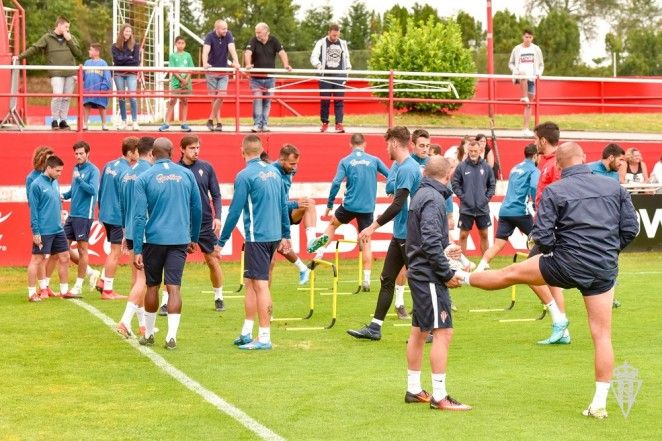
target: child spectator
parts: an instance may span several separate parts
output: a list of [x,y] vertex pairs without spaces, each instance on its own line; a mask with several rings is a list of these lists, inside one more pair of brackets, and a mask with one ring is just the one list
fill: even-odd
[[[171,72],[170,88],[172,94],[178,94],[183,95],[179,98],[173,96],[168,102],[168,106],[165,121],[158,131],[167,131],[170,127],[168,123],[173,119],[174,107],[178,99],[180,103],[180,110],[181,130],[188,133],[192,130],[186,122],[187,118],[187,109],[188,105],[186,95],[190,94],[192,89],[191,80],[191,74],[182,72]],[[178,36],[175,40],[175,45],[176,51],[169,55],[169,68],[181,68],[194,67],[193,61],[191,55],[185,51],[186,42],[182,36]]]
[[[108,104],[108,96],[87,96],[90,92],[101,91],[105,92],[111,90],[111,76],[109,70],[96,69],[94,70],[84,70],[83,75],[85,96],[84,99],[84,125],[83,130],[87,130],[89,115],[91,109],[97,109],[101,118],[102,130],[108,130],[106,123],[106,108]],[[101,46],[97,43],[91,43],[88,51],[89,59],[84,62],[84,67],[108,67],[106,61],[100,58]]]

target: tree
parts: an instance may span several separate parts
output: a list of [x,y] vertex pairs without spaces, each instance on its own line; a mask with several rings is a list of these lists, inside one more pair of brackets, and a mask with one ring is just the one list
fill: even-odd
[[414,22],[427,22],[431,17],[434,23],[441,21],[438,11],[427,3],[422,5],[416,2],[412,8],[412,15]]
[[[485,35],[482,29],[482,25],[479,21],[474,19],[471,15],[463,11],[460,11],[455,19],[459,26],[461,31],[463,44],[465,48],[477,48],[481,47],[485,39]],[[472,42],[473,40],[473,44],[469,44]]]
[[579,27],[576,19],[570,16],[566,11],[560,10],[555,10],[542,19],[537,27],[536,36],[536,43],[540,46],[546,61],[545,66],[545,73],[549,75],[573,75],[573,69],[579,61],[580,49],[580,36]]
[[507,10],[495,12],[493,19],[494,39],[494,63],[495,73],[502,74],[509,74],[508,61],[513,48],[522,42],[522,33],[524,29],[528,29],[533,30],[533,25],[528,17],[523,17],[519,18]]
[[589,37],[593,36],[595,32],[597,20],[610,17],[617,13],[623,0],[527,0],[527,12],[539,12],[542,16],[547,15],[555,11],[565,11],[577,21],[585,35]]
[[[412,17],[406,22],[409,32],[405,35],[399,22],[393,17],[389,17],[388,29],[375,39],[369,61],[369,68],[373,70],[393,70],[413,72],[438,72],[471,73],[475,72],[475,66],[470,50],[463,47],[459,25],[453,21],[435,21],[432,16],[425,22],[416,23]],[[450,104],[396,102],[395,107],[418,111],[429,111],[433,110],[445,112],[459,108],[460,104]],[[462,100],[474,95],[475,80],[471,78],[434,78],[438,80],[449,80],[454,86]],[[451,93],[435,92],[414,93],[406,92],[397,92],[397,89],[423,87],[409,84],[396,84],[395,97],[440,98],[455,98]],[[399,78],[411,80],[428,81],[431,79],[413,76]]]
[[329,25],[332,21],[333,17],[333,9],[328,3],[320,8],[312,8],[307,10],[304,17],[299,26],[298,36],[294,50],[299,50],[310,51],[314,46],[316,41],[327,34]]
[[636,75],[657,76],[662,75],[662,31],[648,26],[647,28],[631,30],[626,37],[625,50],[627,54],[622,63],[619,72],[622,75]]
[[367,48],[370,42],[371,28],[371,14],[367,9],[363,1],[357,0],[352,3],[346,15],[342,17],[340,21],[343,38],[347,40],[349,48],[357,50]]
[[407,8],[400,6],[396,4],[396,5],[384,13],[383,24],[383,31],[385,32],[389,30],[392,25],[395,26],[397,25],[402,32],[406,33],[407,29],[407,21],[409,18],[410,14]]

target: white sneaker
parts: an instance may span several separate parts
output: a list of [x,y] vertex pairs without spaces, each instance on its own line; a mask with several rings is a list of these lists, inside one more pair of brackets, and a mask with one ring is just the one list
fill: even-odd
[[126,130],[127,126],[127,125],[126,121],[123,121],[119,123],[118,124],[116,127],[117,130]]
[[523,129],[522,134],[525,137],[531,137],[533,136],[533,132],[531,130],[527,129]]
[[463,269],[468,272],[471,272],[476,269],[476,264],[472,262],[463,254],[462,254],[460,258],[460,262],[464,265]]
[[139,124],[137,122],[133,122],[132,125],[132,130],[137,131],[140,129]]
[[529,103],[530,101],[528,97],[523,97],[519,100],[523,103]]
[[597,419],[604,419],[608,417],[608,414],[605,408],[596,409],[592,409],[590,406],[582,412],[582,415],[587,417],[591,417]]
[[90,291],[94,291],[96,287],[96,285],[101,275],[101,272],[97,270],[92,270],[92,274],[89,277],[89,289]]

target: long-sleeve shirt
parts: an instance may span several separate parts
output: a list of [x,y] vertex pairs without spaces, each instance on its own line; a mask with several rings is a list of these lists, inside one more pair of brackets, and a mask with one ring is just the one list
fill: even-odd
[[544,64],[542,52],[538,46],[532,43],[527,48],[522,44],[517,45],[512,51],[509,62],[509,67],[514,75],[526,75],[529,80],[533,80],[536,76],[542,76],[544,69]]
[[25,185],[26,194],[29,201],[30,191],[30,187],[34,180],[38,178],[39,176],[43,174],[43,171],[36,170],[32,170],[26,177],[26,187]]
[[619,176],[618,171],[613,170],[609,170],[603,165],[602,159],[594,162],[588,163],[587,165],[592,173],[605,176],[619,181]]
[[174,163],[169,159],[160,159],[150,168],[139,175],[134,185],[134,197],[135,215],[133,229],[134,253],[142,254],[143,242],[155,245],[183,245],[198,241],[201,227],[201,217],[202,213],[200,196],[194,176],[189,170]]
[[540,173],[533,161],[529,159],[526,159],[514,167],[510,171],[507,191],[499,212],[500,217],[526,216],[527,212],[526,204],[528,199],[535,200],[536,193],[536,189]]
[[[410,155],[403,162],[396,167],[392,168],[391,173],[395,173],[394,186],[394,193],[401,189],[406,189],[409,193],[409,199],[414,195],[420,184],[422,176],[420,166]],[[408,199],[403,204],[401,209],[396,216],[394,220],[393,233],[393,238],[404,240],[407,236]]]
[[[113,65],[117,66],[136,67],[140,65],[140,46],[137,42],[132,49],[129,48],[127,43],[125,41],[121,49],[116,46],[114,43],[111,50],[112,54]],[[133,75],[137,75],[137,71],[129,72],[125,72],[115,71],[115,74]]]
[[34,180],[30,186],[28,199],[30,211],[31,230],[33,235],[51,235],[59,233],[63,231],[61,219],[61,203],[59,186],[56,180],[52,179],[44,174],[42,174]]
[[74,168],[71,186],[69,191],[65,192],[62,196],[65,200],[71,200],[71,205],[69,215],[75,217],[93,219],[94,212],[99,186],[99,170],[95,165],[88,161],[82,164],[76,164]]
[[561,175],[560,170],[556,164],[556,153],[551,153],[553,154],[540,155],[539,160],[538,167],[540,171],[540,175],[536,191],[535,206],[537,208],[545,188],[552,183],[560,179]]
[[140,175],[151,167],[151,162],[140,158],[133,166],[125,170],[120,177],[120,205],[122,213],[122,225],[124,228],[124,235],[126,239],[133,240],[133,220],[136,216],[134,196],[134,189],[136,180]]
[[[179,164],[193,173],[200,193],[202,205],[202,225],[211,225],[214,219],[221,219],[222,205],[222,199],[218,180],[214,169],[210,163],[202,160],[196,160],[193,164],[189,165],[184,164],[180,159]],[[213,205],[213,213],[212,210],[212,203]]]
[[343,158],[338,165],[335,177],[332,182],[327,204],[327,208],[332,208],[336,196],[340,188],[342,182],[346,179],[346,191],[344,196],[343,205],[346,210],[356,213],[373,213],[375,208],[376,195],[377,189],[377,174],[379,173],[386,177],[389,175],[389,170],[380,159],[367,153],[362,149],[356,147],[351,154]]
[[[76,58],[81,58],[81,52],[77,40],[73,37],[68,41],[61,35],[56,34],[52,31],[45,34],[25,51],[19,55],[19,59],[29,58],[36,53],[41,51],[45,53],[48,66],[75,66],[78,64]],[[48,70],[49,77],[61,77],[76,76],[76,70]]]
[[236,175],[234,186],[234,195],[218,243],[222,247],[226,244],[243,210],[245,241],[250,242],[272,242],[290,238],[290,226],[289,215],[286,205],[287,200],[284,186],[280,174],[273,166],[256,158],[247,162],[246,167]]
[[458,165],[452,178],[452,185],[453,191],[461,201],[460,208],[460,213],[472,216],[476,216],[489,215],[489,200],[494,196],[496,188],[496,183],[492,169],[486,161],[481,158],[475,163],[468,158]]
[[122,219],[120,199],[120,176],[130,167],[130,163],[123,157],[109,162],[104,166],[101,176],[99,191],[99,221],[111,225],[122,226]]

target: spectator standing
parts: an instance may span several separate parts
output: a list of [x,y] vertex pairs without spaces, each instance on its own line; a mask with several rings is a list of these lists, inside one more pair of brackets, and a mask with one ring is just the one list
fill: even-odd
[[[134,68],[139,66],[141,62],[140,49],[140,45],[136,42],[131,25],[127,24],[123,24],[120,28],[115,42],[112,47],[112,56],[114,66],[118,66]],[[118,92],[123,94],[126,90],[131,94],[135,94],[137,87],[137,71],[114,71],[114,81]],[[127,126],[126,97],[118,98],[121,119],[122,121],[118,128],[120,130],[125,130]],[[130,99],[132,122],[132,130],[139,130],[137,114],[137,99],[133,95]]]
[[[187,116],[188,100],[186,95],[190,95],[192,89],[191,78],[191,74],[184,72],[171,72],[170,88],[172,94],[176,94],[181,95],[180,99],[174,96],[169,99],[165,122],[159,129],[160,132],[168,130],[170,126],[168,123],[174,118],[174,109],[178,99],[180,103],[180,110],[181,130],[190,133],[191,129],[187,123]],[[185,39],[181,36],[177,36],[175,40],[176,51],[169,55],[169,67],[174,68],[189,68],[194,67],[194,63],[190,54],[184,50],[186,45]]]
[[[97,109],[101,118],[102,130],[108,130],[106,126],[106,110],[108,103],[108,97],[100,96],[88,96],[89,93],[97,91],[104,92],[111,90],[111,77],[110,70],[96,69],[94,70],[84,70],[83,75],[85,96],[84,99],[84,118],[85,124],[82,130],[87,130],[89,115],[91,109]],[[84,67],[108,67],[106,61],[100,58],[101,46],[97,43],[92,43],[88,51],[89,59],[84,62]]]
[[523,132],[524,136],[532,136],[533,134],[529,129],[531,113],[531,108],[530,103],[533,99],[535,95],[535,80],[543,74],[544,68],[544,64],[542,52],[538,46],[533,43],[534,36],[532,30],[524,29],[522,36],[522,43],[513,48],[509,63],[509,67],[513,75],[526,76],[526,79],[514,79],[515,84],[520,84],[521,96],[520,101],[524,104],[523,127]]

